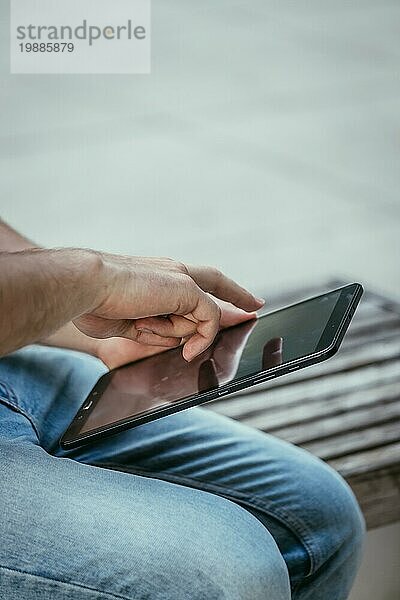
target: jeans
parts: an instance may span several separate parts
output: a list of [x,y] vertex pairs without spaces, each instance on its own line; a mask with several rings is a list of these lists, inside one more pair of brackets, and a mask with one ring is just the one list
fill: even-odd
[[194,408],[127,431],[90,446],[63,452],[58,445],[59,437],[105,367],[98,360],[80,353],[32,345],[0,360],[0,599],[5,600],[168,600],[290,600],[346,600],[359,564],[365,524],[352,492],[336,472],[305,451],[204,408]]

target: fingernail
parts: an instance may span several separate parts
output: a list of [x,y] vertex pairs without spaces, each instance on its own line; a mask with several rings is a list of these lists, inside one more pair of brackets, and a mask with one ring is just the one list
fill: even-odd
[[182,355],[185,361],[190,362],[191,360],[190,354],[189,357],[187,352],[185,352],[185,347],[182,351]]
[[265,299],[259,298],[255,298],[256,301],[263,306],[266,302]]

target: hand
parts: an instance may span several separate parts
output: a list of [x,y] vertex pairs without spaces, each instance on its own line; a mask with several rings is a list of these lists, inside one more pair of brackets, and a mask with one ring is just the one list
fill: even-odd
[[[115,371],[110,379],[108,391],[112,393],[112,410],[114,417],[117,413],[119,419],[135,412],[152,408],[165,403],[173,402],[178,398],[186,397],[213,387],[217,387],[233,378],[237,369],[246,341],[258,322],[254,318],[238,327],[233,327],[217,338],[216,342],[204,352],[188,364],[183,359],[181,353],[175,352],[155,358],[151,358]],[[110,408],[106,404],[103,408],[106,412]]]
[[[132,340],[116,337],[113,338],[94,340],[95,344],[92,351],[110,370],[118,367],[164,351],[170,349],[167,347],[141,344]],[[255,318],[257,314],[246,312],[238,308],[227,302],[214,298],[213,299],[221,310],[220,327],[221,329],[235,325]]]
[[[98,274],[95,278],[97,297],[92,310],[74,320],[75,325],[86,335],[97,338],[121,337],[147,346],[154,346],[158,349],[178,346],[184,337],[183,357],[187,360],[191,360],[210,346],[220,326],[221,310],[208,292],[221,300],[224,300],[249,313],[255,311],[263,305],[263,301],[258,299],[214,268],[187,266],[169,259],[127,257],[104,254],[98,254],[101,260]],[[147,348],[146,352],[153,353]]]

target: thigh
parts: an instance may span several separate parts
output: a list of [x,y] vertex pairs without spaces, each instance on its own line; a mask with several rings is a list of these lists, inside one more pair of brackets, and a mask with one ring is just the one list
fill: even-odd
[[[2,394],[2,382],[9,386],[8,402],[26,414],[36,431],[38,442],[50,454],[87,465],[93,465],[175,484],[196,490],[211,492],[244,507],[264,524],[267,536],[272,533],[288,566],[293,590],[302,588],[302,597],[313,598],[305,588],[312,584],[318,597],[343,598],[346,592],[340,591],[334,596],[332,590],[349,590],[359,556],[363,529],[362,518],[355,499],[348,487],[338,475],[319,460],[298,448],[205,409],[191,409],[117,435],[102,442],[65,453],[59,449],[58,440],[92,386],[105,369],[96,359],[77,353],[32,346],[0,361],[0,398]],[[324,596],[320,589],[321,576],[327,590]]]
[[253,515],[230,501],[207,492],[160,480],[84,464],[70,459],[52,456],[39,446],[35,431],[26,417],[0,402],[0,469],[2,485],[0,489],[1,518],[0,525],[0,597],[9,600],[95,600],[117,598],[129,600],[151,599],[198,600],[223,599],[229,600],[270,598],[274,600],[288,600],[290,596],[287,569],[273,538]]
[[352,492],[338,474],[317,458],[290,444],[203,408],[188,410],[130,430],[95,445],[80,448],[68,454],[76,460],[160,479],[211,492],[235,502],[253,513],[274,536],[289,568],[293,588],[325,566],[339,549],[342,555],[348,547],[348,558],[356,548],[358,554],[363,530],[362,518]]

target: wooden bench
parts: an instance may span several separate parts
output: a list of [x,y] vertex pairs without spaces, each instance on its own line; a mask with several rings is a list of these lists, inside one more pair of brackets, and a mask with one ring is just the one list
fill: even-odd
[[[277,379],[230,398],[212,403],[209,408],[303,447],[329,463],[347,480],[358,498],[369,529],[384,525],[400,520],[400,304],[370,292],[366,292],[338,354],[326,362]],[[268,298],[268,308],[273,309],[341,285],[339,281],[331,281],[323,287],[299,290]]]

